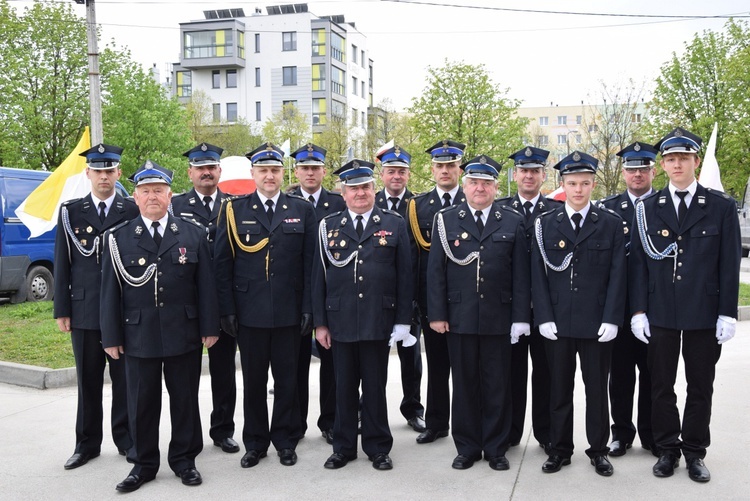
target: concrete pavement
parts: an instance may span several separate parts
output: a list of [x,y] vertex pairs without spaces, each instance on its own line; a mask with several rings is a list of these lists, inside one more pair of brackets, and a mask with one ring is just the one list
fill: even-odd
[[[162,468],[156,479],[126,497],[130,499],[259,499],[266,500],[307,499],[384,499],[437,500],[460,499],[632,500],[636,499],[725,500],[750,498],[750,478],[744,453],[750,444],[750,400],[747,389],[750,382],[750,322],[739,322],[737,337],[725,345],[717,368],[712,421],[712,443],[705,461],[712,474],[712,481],[702,485],[689,480],[683,461],[673,478],[654,478],[650,470],[656,458],[636,444],[624,457],[611,459],[616,472],[609,478],[597,476],[583,452],[586,447],[583,384],[578,378],[575,395],[575,452],[571,464],[555,474],[543,474],[540,468],[546,457],[527,429],[522,444],[509,450],[510,471],[495,472],[483,460],[467,471],[452,470],[451,463],[456,453],[451,437],[421,446],[415,442],[416,433],[407,426],[398,409],[401,396],[398,357],[392,352],[388,387],[389,413],[394,442],[392,453],[393,471],[377,472],[363,454],[343,469],[330,471],[322,467],[331,450],[317,431],[317,384],[311,384],[308,433],[296,449],[300,459],[295,467],[280,466],[274,450],[256,468],[242,469],[238,463],[244,451],[233,455],[221,452],[207,436],[211,405],[209,376],[202,377],[200,394],[205,446],[196,463],[205,483],[197,487],[184,487],[166,465],[166,452],[169,440],[168,395],[164,392],[161,429]],[[66,387],[41,390],[0,383],[0,500],[101,500],[124,496],[113,489],[131,470],[124,458],[118,455],[106,425],[102,455],[76,470],[66,471],[62,466],[73,451],[76,404],[76,387]],[[236,439],[241,442],[242,412],[240,396],[238,402]],[[684,403],[684,379],[680,373],[678,380],[678,401]],[[109,420],[110,386],[105,387],[105,419]],[[317,381],[318,363],[312,364],[310,382]],[[241,393],[242,381],[238,370],[238,388]],[[423,377],[423,397],[427,381]]]

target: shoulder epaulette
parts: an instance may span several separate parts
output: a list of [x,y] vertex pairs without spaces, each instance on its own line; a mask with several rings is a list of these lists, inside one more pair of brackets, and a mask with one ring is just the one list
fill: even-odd
[[437,212],[444,213],[449,212],[449,211],[458,209],[458,205],[451,205],[451,206],[443,208],[442,208]]
[[343,213],[345,211],[338,211],[331,214],[325,216],[324,219],[330,219],[335,217]]
[[299,195],[292,193],[287,193],[286,196],[292,198],[302,200],[307,202],[307,200],[303,197],[300,195]]
[[400,218],[404,217],[402,216],[397,212],[390,209],[381,209],[382,212],[385,213],[392,215],[398,216]]
[[711,188],[706,188],[706,191],[711,194],[725,199],[732,199],[732,197],[724,192]]
[[181,216],[174,216],[178,219],[188,223],[191,223],[196,226],[200,228],[206,228],[203,224],[196,220],[197,219]]
[[123,221],[116,225],[106,230],[105,233],[113,233],[129,223],[132,220],[126,220],[128,221]]
[[63,206],[67,206],[74,203],[81,201],[84,198],[74,198],[76,199],[71,199],[66,201],[62,203]]
[[602,203],[611,201],[616,199],[619,198],[620,194],[618,193],[619,194],[615,194],[611,195],[599,200],[599,203]]
[[505,204],[511,201],[513,197],[514,196],[508,196],[500,198],[499,198],[495,200],[495,202],[499,202],[503,204]]

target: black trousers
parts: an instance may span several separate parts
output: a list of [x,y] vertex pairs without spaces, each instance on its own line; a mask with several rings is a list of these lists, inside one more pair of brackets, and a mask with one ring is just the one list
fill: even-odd
[[210,419],[210,436],[215,442],[233,436],[235,429],[234,417],[237,393],[236,382],[236,367],[235,360],[237,348],[237,339],[220,330],[219,340],[208,350],[209,370],[211,379],[212,401],[213,407]]
[[319,397],[320,415],[317,422],[317,426],[322,432],[332,430],[334,426],[336,407],[336,397],[335,374],[333,359],[332,349],[326,349],[316,340],[316,345],[320,359],[319,378]]
[[160,463],[159,438],[159,427],[162,404],[162,372],[169,397],[171,424],[171,438],[168,450],[168,464],[175,473],[187,468],[195,467],[195,457],[202,451],[203,443],[198,398],[201,368],[202,347],[178,356],[158,358],[139,358],[125,355],[125,360],[128,389],[128,405],[130,429],[135,443],[128,453],[128,461],[134,464],[130,474],[154,477],[157,473]]
[[[243,405],[245,421],[243,429],[243,440],[246,450],[266,451],[271,443],[279,450],[288,448],[295,449],[300,435],[300,415],[297,388],[297,367],[301,337],[298,325],[276,328],[253,328],[240,325],[237,339],[240,352],[243,377],[244,394]],[[267,399],[267,387],[269,364],[274,380],[274,393],[272,419],[269,426]]]
[[[624,327],[620,328],[618,335],[614,341],[611,364],[609,388],[612,423],[611,427],[612,435],[612,440],[618,440],[623,443],[632,444],[637,431],[642,445],[652,447],[654,443],[651,422],[651,377],[647,365],[647,357],[648,345],[638,340],[632,333],[628,318]],[[633,422],[633,412],[636,381],[636,367],[638,372],[637,427]]]
[[113,440],[118,450],[127,451],[133,445],[128,426],[127,390],[124,359],[114,360],[104,352],[101,342],[101,332],[97,330],[72,329],[71,340],[76,366],[78,395],[76,425],[76,440],[75,453],[100,454],[103,437],[103,406],[102,402],[105,366],[109,363],[109,372],[112,383],[111,427]]
[[425,346],[425,352],[427,364],[427,390],[425,420],[427,428],[436,431],[449,430],[450,408],[451,410],[449,380],[451,373],[450,358],[448,352],[448,347],[445,334],[437,333],[429,327],[429,321],[426,316],[422,315],[421,322]]
[[300,342],[297,372],[297,387],[300,415],[300,435],[298,439],[302,438],[306,432],[309,402],[309,375],[312,353],[312,344],[313,340],[312,333],[301,338]]
[[418,322],[413,322],[411,328],[411,334],[417,338],[416,344],[409,347],[404,347],[402,342],[397,343],[397,352],[399,357],[403,397],[400,406],[400,413],[408,420],[416,416],[424,416],[424,407],[421,402],[422,357],[421,359],[420,327]]
[[531,408],[532,428],[535,439],[543,446],[549,445],[550,413],[550,374],[543,337],[539,333],[538,328],[532,328],[530,336],[521,336],[518,343],[511,346],[511,382],[512,404],[512,422],[510,436],[510,444],[518,444],[523,437],[528,391],[528,367],[530,354],[532,367],[531,382]]
[[393,443],[388,421],[386,389],[389,347],[387,340],[378,341],[340,342],[333,340],[332,345],[333,356],[336,373],[336,413],[334,427],[333,452],[351,456],[357,453],[357,445],[358,411],[360,403],[359,393],[360,381],[362,389],[361,410],[362,449],[369,458],[379,453],[389,453]]
[[595,339],[560,338],[554,341],[544,340],[549,362],[551,378],[550,393],[551,418],[550,437],[552,453],[569,459],[572,455],[574,447],[573,438],[573,402],[576,366],[576,354],[580,357],[583,381],[585,386],[586,404],[586,431],[589,447],[585,452],[590,457],[608,454],[609,423],[608,396],[607,388],[612,348],[612,342],[602,343]]
[[508,448],[511,424],[510,362],[511,358],[511,348],[509,335],[481,335],[450,332],[446,334],[452,372],[453,392],[452,410],[453,414],[452,436],[458,453],[471,458],[479,458],[483,454],[487,458],[505,455]]
[[[681,450],[687,460],[706,457],[706,449],[710,444],[710,422],[715,368],[721,353],[721,346],[717,342],[714,329],[682,331],[651,326],[651,336],[648,348],[648,365],[651,372],[652,384],[652,418],[653,436],[660,453],[667,453],[679,456]],[[687,385],[687,395],[681,424],[674,387],[681,347]]]

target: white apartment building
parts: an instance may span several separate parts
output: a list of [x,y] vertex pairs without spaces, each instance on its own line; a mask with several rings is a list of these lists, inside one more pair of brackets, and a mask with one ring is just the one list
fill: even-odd
[[212,103],[214,121],[236,122],[241,116],[248,122],[261,124],[287,104],[292,103],[309,118],[313,134],[320,132],[332,116],[346,118],[348,125],[364,130],[367,126],[367,111],[373,101],[373,61],[369,56],[366,36],[358,31],[353,23],[347,23],[342,16],[317,16],[309,12],[306,4],[268,6],[265,13],[258,7],[248,16],[243,9],[225,9],[204,11],[205,19],[180,23],[181,49],[180,62],[173,67],[172,90],[180,100],[187,102],[194,91],[200,89],[208,95]]

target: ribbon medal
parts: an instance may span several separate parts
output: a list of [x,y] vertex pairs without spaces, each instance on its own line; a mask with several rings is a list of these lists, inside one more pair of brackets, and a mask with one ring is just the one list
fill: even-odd
[[187,261],[186,252],[186,248],[182,247],[179,248],[180,256],[178,262],[183,265],[188,262]]

